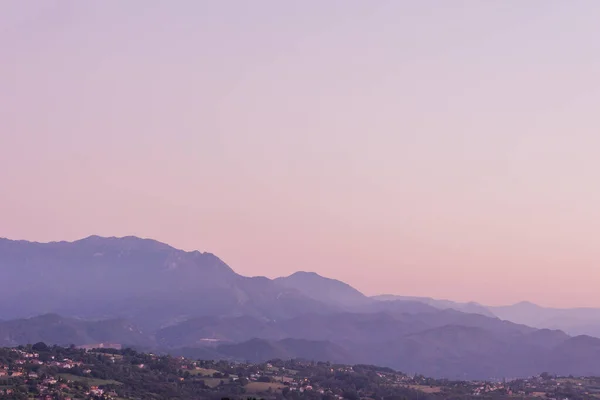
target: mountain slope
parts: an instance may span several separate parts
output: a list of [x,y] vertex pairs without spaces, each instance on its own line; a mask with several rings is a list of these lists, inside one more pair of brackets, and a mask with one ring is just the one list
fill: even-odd
[[61,345],[68,345],[72,344],[79,345],[99,343],[116,343],[124,345],[149,346],[153,345],[153,340],[134,325],[124,320],[85,321],[62,317],[54,314],[48,314],[37,317],[0,322],[0,346],[12,346],[42,342]]
[[492,312],[500,318],[510,321],[529,325],[538,328],[559,329],[573,335],[587,335],[600,337],[600,308],[579,308],[563,309],[544,307],[537,305],[533,303],[524,301],[510,306],[488,307]]
[[[246,358],[293,357],[300,353],[314,358],[374,364],[441,377],[456,378],[495,378],[532,375],[545,371],[566,374],[570,371],[600,374],[600,342],[590,336],[572,337],[558,331],[537,329],[497,318],[484,307],[474,303],[460,303],[408,297],[369,298],[345,283],[304,272],[276,280],[240,276],[213,254],[181,251],[160,242],[133,237],[107,238],[94,236],[75,242],[37,243],[0,239],[0,271],[3,287],[0,293],[0,319],[22,318],[0,322],[0,344],[9,345],[37,342],[87,344],[91,342],[114,342],[179,353],[190,351],[202,357]],[[545,324],[564,322],[562,313],[522,303],[517,308],[495,309],[502,317]],[[591,323],[594,312],[580,311],[581,321]],[[49,315],[28,319],[22,317],[59,312],[70,318]]]
[[440,309],[453,309],[461,312],[479,314],[491,317],[496,317],[496,315],[485,306],[474,302],[461,303],[448,300],[442,300],[425,297],[390,295],[380,295],[376,296],[372,296],[371,299],[379,301],[406,301],[419,302]]
[[356,289],[346,283],[333,279],[324,277],[316,273],[300,271],[286,277],[274,278],[274,282],[285,288],[297,290],[306,296],[325,304],[333,305],[339,309],[349,312],[372,313],[384,312],[401,313],[407,313],[432,312],[437,311],[437,307],[432,306],[423,302],[400,297],[391,299],[388,301],[377,301],[372,298],[366,296]]
[[419,302],[440,309],[452,309],[466,313],[479,314],[491,317],[497,317],[504,320],[541,329],[562,330],[571,335],[586,335],[600,337],[600,308],[576,308],[564,309],[543,307],[533,303],[525,301],[510,306],[486,306],[473,302],[463,303],[446,300],[442,300],[425,297],[420,297],[389,295],[378,295],[370,298],[382,302],[397,302],[401,301],[412,302]]
[[351,286],[341,281],[321,276],[313,272],[307,272],[299,271],[289,276],[277,278],[274,281],[281,286],[298,290],[307,296],[321,302],[328,304],[333,304],[347,309],[358,306],[369,304],[373,301]]
[[42,341],[49,344],[74,344],[78,345],[107,342],[165,351],[173,354],[212,359],[227,359],[260,361],[276,358],[299,358],[346,363],[364,363],[390,367],[404,371],[454,379],[484,379],[534,375],[542,371],[567,375],[600,375],[600,339],[585,336],[571,337],[559,331],[539,330],[477,315],[464,316],[453,310],[440,311],[437,319],[434,314],[404,314],[395,316],[387,314],[343,313],[326,316],[305,315],[286,320],[276,321],[246,317],[222,318],[204,317],[163,329],[157,333],[158,348],[152,338],[132,324],[124,320],[86,321],[49,315],[0,323],[0,346],[12,346]]
[[225,344],[217,347],[218,352],[227,356],[242,360],[247,360],[253,362],[262,362],[275,359],[303,359],[317,361],[343,362],[352,358],[349,352],[341,347],[330,342],[322,341],[312,341],[300,339],[285,339],[277,341],[272,341],[261,339],[252,339],[246,342],[235,344]]
[[[281,321],[262,321],[245,318],[233,318],[195,319],[157,332],[157,341],[165,348],[180,354],[220,353],[225,358],[258,360],[295,355],[273,344],[289,339],[302,341],[304,354],[319,354],[319,347],[310,348],[310,343],[329,343],[345,350],[334,352],[342,363],[365,363],[385,366],[408,372],[455,379],[484,379],[535,375],[545,371],[569,375],[568,370],[600,374],[600,358],[594,358],[598,351],[597,342],[580,337],[573,338],[560,331],[541,330],[475,314],[467,314],[449,309],[425,313],[342,313],[327,315],[308,314]],[[216,339],[209,345],[203,343],[203,339]],[[186,351],[178,350],[179,346],[186,347]]]
[[159,242],[134,237],[108,238],[93,236],[76,242],[38,243],[0,239],[0,269],[3,279],[3,289],[0,293],[0,318],[16,318],[51,313],[84,318],[127,318],[149,329],[173,323],[197,316],[247,315],[274,319],[286,318],[305,313],[324,313],[333,311],[335,307],[312,299],[293,289],[283,287],[266,278],[251,278],[238,275],[214,254],[182,251]]

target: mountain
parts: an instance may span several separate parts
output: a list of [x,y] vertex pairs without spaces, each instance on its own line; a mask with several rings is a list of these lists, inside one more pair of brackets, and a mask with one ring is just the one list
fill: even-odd
[[600,364],[600,339],[584,335],[580,335],[564,341],[557,346],[549,356],[548,370],[556,371],[559,374],[581,376],[598,376],[598,368]]
[[[156,241],[134,237],[110,238],[92,236],[75,242],[38,243],[0,239],[0,274],[3,284],[0,297],[0,345],[8,346],[38,342],[69,344],[117,343],[146,349],[213,359],[258,360],[301,356],[321,360],[381,365],[413,373],[456,379],[483,379],[533,375],[545,371],[552,373],[600,375],[600,340],[589,336],[574,336],[576,329],[588,329],[600,320],[593,309],[560,310],[548,309],[527,303],[502,308],[423,298],[388,296],[369,298],[345,283],[313,273],[301,272],[273,280],[263,277],[246,277],[239,275],[215,255],[196,251],[186,252]],[[552,328],[567,326],[574,329],[563,332]]]
[[463,303],[446,300],[435,299],[426,297],[403,296],[395,295],[377,295],[370,298],[379,301],[406,301],[419,302],[440,309],[453,309],[459,311],[484,315],[490,317],[495,317],[498,316],[488,309],[489,308],[475,302],[471,302]]
[[382,302],[397,302],[401,301],[412,302],[417,302],[440,309],[452,309],[466,313],[479,314],[491,317],[497,317],[501,319],[519,324],[523,324],[541,329],[561,330],[571,335],[587,335],[600,338],[600,308],[576,308],[564,309],[543,307],[527,301],[507,306],[487,306],[472,302],[465,303],[422,297],[390,295],[378,295],[370,298]]
[[372,300],[351,286],[341,281],[321,276],[316,273],[299,271],[289,276],[277,278],[274,281],[283,287],[296,289],[312,299],[328,304],[334,304],[339,307],[347,309],[372,303]]
[[542,330],[476,314],[467,314],[450,309],[421,313],[341,313],[326,315],[307,314],[286,320],[268,321],[244,317],[232,318],[199,318],[160,330],[156,335],[157,341],[163,349],[176,354],[213,357],[217,354],[226,359],[249,360],[261,360],[291,357],[298,354],[281,344],[288,340],[296,340],[304,358],[327,359],[318,354],[327,354],[326,349],[336,356],[336,361],[344,363],[365,363],[389,367],[407,372],[453,379],[485,379],[535,375],[543,371],[568,375],[569,370],[584,372],[593,375],[600,374],[600,358],[594,358],[599,348],[594,338],[572,337],[560,331]]
[[317,301],[294,289],[287,288],[263,277],[245,277],[238,274],[212,253],[186,252],[156,241],[134,237],[110,238],[92,236],[75,242],[38,243],[0,239],[0,268],[4,288],[0,293],[0,318],[11,319],[50,313],[56,313],[67,316],[91,319],[126,318],[147,329],[152,329],[199,316],[235,316],[244,315],[274,319],[287,318],[305,313],[325,313],[336,310],[335,306]]
[[576,308],[564,309],[543,307],[530,302],[525,301],[510,306],[488,307],[499,318],[514,322],[526,324],[537,328],[560,329],[572,335],[586,335],[600,337],[600,308]]
[[373,313],[381,312],[404,313],[431,312],[437,311],[437,308],[417,300],[413,300],[406,298],[391,299],[385,302],[376,300],[366,296],[351,286],[338,280],[324,277],[316,273],[300,271],[286,277],[282,277],[274,279],[275,282],[285,288],[297,290],[306,296],[322,303],[332,305],[338,309],[350,312]]
[[440,310],[436,313],[425,313],[391,315],[387,313],[342,313],[327,315],[308,314],[285,320],[275,321],[250,317],[201,317],[159,330],[155,336],[144,332],[131,323],[122,320],[86,321],[50,314],[28,319],[0,322],[0,347],[40,342],[51,344],[72,344],[115,343],[204,359],[219,359],[261,361],[277,358],[283,359],[298,358],[320,361],[373,364],[413,373],[428,374],[435,377],[455,379],[484,379],[534,375],[542,371],[564,375],[600,375],[600,339],[585,336],[571,337],[560,331],[540,330],[475,314],[466,314],[451,310]]
[[127,321],[121,320],[85,321],[62,317],[54,314],[48,314],[37,317],[0,322],[0,346],[12,346],[42,342],[63,345],[80,345],[102,343],[115,343],[123,345],[148,346],[153,345],[153,340],[134,325]]

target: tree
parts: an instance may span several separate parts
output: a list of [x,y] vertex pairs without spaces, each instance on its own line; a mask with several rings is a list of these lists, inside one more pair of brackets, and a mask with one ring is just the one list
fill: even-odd
[[543,380],[549,380],[551,379],[551,375],[547,372],[543,372],[540,376]]
[[48,351],[48,346],[43,342],[38,342],[32,346],[32,350],[38,352],[44,352]]

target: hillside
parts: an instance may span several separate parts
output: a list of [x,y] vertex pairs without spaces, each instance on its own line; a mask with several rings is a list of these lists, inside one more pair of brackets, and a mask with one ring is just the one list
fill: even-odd
[[[479,382],[436,380],[430,377],[417,376],[413,377],[393,369],[370,365],[323,362],[302,359],[286,360],[279,358],[257,362],[213,361],[144,353],[126,349],[93,349],[88,351],[36,343],[15,349],[0,348],[0,398],[13,399],[49,398],[56,399],[170,399],[175,400],[198,399],[220,400],[224,398],[244,400],[251,398],[274,400],[312,399],[317,400],[346,399],[420,400],[515,399],[532,400],[546,398],[594,400],[593,392],[600,384],[600,378],[557,377],[545,374],[524,380],[511,380],[504,382]],[[271,343],[256,340],[249,344],[268,353],[287,356],[303,348],[301,341],[286,341]],[[330,346],[323,344],[321,355],[335,358],[335,352],[329,352]]]
[[49,313],[92,319],[126,318],[147,329],[151,329],[199,316],[247,315],[270,318],[286,318],[305,313],[325,313],[336,309],[333,305],[320,303],[293,289],[286,289],[264,277],[249,278],[237,274],[215,255],[209,253],[185,252],[155,241],[133,237],[107,238],[93,236],[76,242],[38,243],[0,239],[0,268],[3,278],[3,289],[0,293],[0,316],[5,319],[26,317]]
[[[302,352],[313,356],[315,360],[322,360],[327,351],[318,349],[325,343],[340,347],[334,353],[338,361],[348,363],[369,363],[437,377],[464,379],[502,378],[508,376],[528,376],[543,371],[566,373],[564,365],[578,356],[586,369],[573,366],[574,370],[600,375],[600,363],[582,349],[586,349],[593,355],[597,352],[596,342],[573,338],[559,331],[540,330],[478,315],[461,313],[453,310],[441,310],[436,313],[401,314],[395,316],[388,313],[343,313],[326,316],[306,315],[283,321],[253,321],[236,319],[192,320],[157,332],[158,342],[167,349],[186,345],[188,350],[177,354],[203,354],[190,348],[208,348],[199,343],[199,338],[215,337],[216,341],[211,343],[211,352],[222,354],[223,358],[260,361],[273,357],[298,356],[295,352],[281,345],[282,341],[291,339],[302,341]],[[580,350],[575,357],[563,349],[570,348],[571,341],[579,342]]]
[[204,359],[218,359],[262,361],[274,358],[307,358],[315,360],[348,363],[369,363],[442,378],[465,379],[501,378],[508,376],[528,376],[541,370],[553,373],[600,375],[600,339],[588,337],[571,337],[559,331],[540,330],[478,315],[461,313],[453,310],[440,310],[435,313],[406,313],[395,315],[387,313],[342,313],[327,315],[307,314],[286,320],[274,321],[249,317],[199,317],[160,330],[153,334],[144,332],[124,320],[85,321],[51,315],[0,323],[1,345],[18,345],[41,341],[49,343],[82,345],[96,343],[114,343]]
[[301,339],[293,339],[289,338],[276,341],[271,341],[263,339],[252,339],[246,342],[234,344],[225,344],[218,347],[218,352],[224,355],[240,360],[247,360],[253,362],[264,362],[275,359],[285,360],[296,359],[302,359],[316,361],[340,363],[347,362],[352,359],[351,353],[347,350],[338,345],[325,341],[313,341]]
[[284,287],[298,290],[307,296],[323,303],[330,304],[334,304],[345,309],[351,309],[358,306],[363,306],[373,301],[351,286],[341,281],[321,276],[313,272],[307,272],[299,271],[289,276],[277,278],[273,281]]
[[487,307],[499,318],[519,323],[527,324],[537,328],[560,329],[572,335],[587,335],[600,337],[600,309],[596,308],[576,308],[564,309],[545,307],[540,306],[530,302],[524,301],[513,305],[494,307]]
[[410,302],[417,302],[440,309],[452,309],[467,313],[479,314],[491,317],[497,317],[504,320],[541,329],[562,330],[572,335],[586,335],[600,337],[600,308],[559,308],[543,307],[527,301],[523,301],[509,306],[488,306],[473,302],[464,303],[423,297],[391,295],[378,295],[370,298],[384,303],[405,301]]
[[61,345],[80,345],[100,343],[116,343],[124,345],[149,346],[153,345],[153,339],[134,325],[124,320],[85,321],[62,317],[54,314],[48,314],[37,317],[0,322],[0,346],[13,346],[31,343],[43,342]]
[[[37,243],[0,239],[0,268],[4,284],[0,299],[0,344],[10,346],[41,341],[53,344],[84,344],[107,342],[174,354],[190,354],[202,358],[245,359],[292,358],[303,354],[321,360],[377,364],[410,372],[457,379],[526,376],[541,372],[600,374],[597,339],[584,336],[572,337],[561,331],[531,327],[498,318],[477,303],[458,303],[419,298],[389,296],[375,299],[369,298],[345,283],[313,273],[300,272],[284,278],[246,277],[239,275],[212,253],[186,252],[156,241],[134,237],[108,238],[93,236],[76,242]],[[549,311],[530,304],[521,304],[511,319],[545,321]]]
[[394,301],[404,301],[419,302],[440,309],[453,309],[462,312],[480,314],[490,317],[494,317],[498,316],[488,309],[488,307],[482,305],[474,302],[461,303],[448,300],[442,300],[425,297],[390,295],[377,295],[370,298],[374,300],[387,302]]

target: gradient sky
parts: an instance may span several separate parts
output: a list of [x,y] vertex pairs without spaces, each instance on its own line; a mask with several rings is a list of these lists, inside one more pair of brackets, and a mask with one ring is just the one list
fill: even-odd
[[525,300],[556,306],[600,306],[600,2],[595,0],[417,1],[377,0],[242,1],[164,0],[41,1],[3,0],[0,5],[0,236],[38,241],[73,240],[90,235],[151,237],[184,249],[214,252],[242,275],[282,276],[297,270],[310,270],[346,281],[367,294],[394,293],[502,304]]

